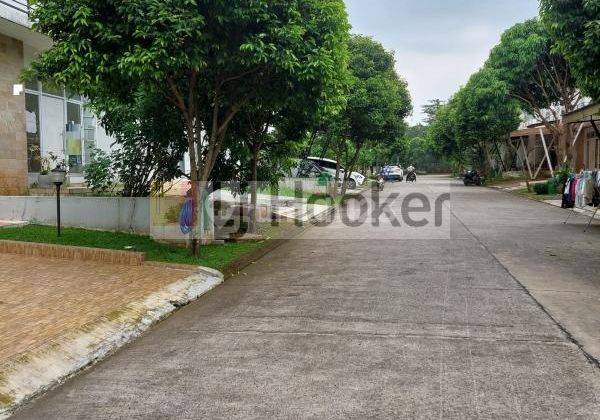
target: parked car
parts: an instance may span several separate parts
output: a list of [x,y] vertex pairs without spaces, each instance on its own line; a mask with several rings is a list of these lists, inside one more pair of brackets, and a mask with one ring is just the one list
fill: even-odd
[[321,167],[315,163],[309,160],[305,159],[298,159],[295,166],[291,171],[291,177],[296,178],[319,178],[325,170]]
[[[306,160],[310,161],[330,174],[335,178],[337,163],[335,160],[313,157],[308,157]],[[357,172],[352,172],[349,178],[348,183],[348,189],[355,189],[363,185],[366,179],[365,176]],[[342,167],[340,169],[340,179],[343,179],[346,170]]]
[[394,165],[389,165],[383,167],[380,173],[383,177],[385,181],[396,182],[402,182],[404,179],[404,172],[402,168],[398,166]]

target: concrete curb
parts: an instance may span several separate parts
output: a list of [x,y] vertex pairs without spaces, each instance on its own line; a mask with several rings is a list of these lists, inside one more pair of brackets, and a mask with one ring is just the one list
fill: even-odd
[[186,305],[223,283],[225,277],[218,271],[207,268],[200,268],[191,276],[167,286],[142,300],[132,302],[119,309],[107,314],[98,320],[57,338],[41,347],[20,356],[9,365],[0,368],[0,419],[5,419],[21,406],[45,392],[61,384],[84,369],[97,363],[140,336],[152,326],[164,319],[181,307]]

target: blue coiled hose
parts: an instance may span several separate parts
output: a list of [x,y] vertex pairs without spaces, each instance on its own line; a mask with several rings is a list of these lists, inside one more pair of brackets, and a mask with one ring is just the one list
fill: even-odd
[[191,198],[187,198],[180,212],[179,220],[180,228],[182,233],[187,235],[187,234],[191,233],[194,227],[194,208],[193,201]]

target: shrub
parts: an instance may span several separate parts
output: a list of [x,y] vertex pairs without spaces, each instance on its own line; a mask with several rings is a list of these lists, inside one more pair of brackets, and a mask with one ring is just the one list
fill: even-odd
[[85,181],[88,187],[96,194],[101,195],[105,195],[113,193],[116,186],[116,175],[112,156],[99,149],[93,149],[90,154],[91,159],[89,163],[84,166],[84,173]]
[[548,194],[552,195],[556,195],[558,193],[559,187],[560,182],[555,178],[553,178],[548,181]]
[[573,168],[572,168],[567,164],[562,166],[561,166],[557,172],[556,171],[555,176],[554,178],[559,186],[560,187],[564,187],[564,186],[569,178],[574,172]]
[[533,185],[534,192],[538,195],[548,195],[549,193],[549,187],[548,182],[543,182],[545,183],[537,183]]

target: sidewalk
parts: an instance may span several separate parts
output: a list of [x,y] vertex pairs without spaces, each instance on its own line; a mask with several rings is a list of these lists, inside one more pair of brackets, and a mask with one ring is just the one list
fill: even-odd
[[[526,187],[526,183],[520,182],[522,183],[497,186],[491,186],[490,188],[511,193],[515,194],[521,197],[525,197],[525,195],[516,193]],[[595,208],[588,206],[584,208],[567,209],[588,218],[588,220],[593,216],[595,212]],[[555,207],[562,208],[562,200],[549,200],[539,199],[531,197],[526,197],[543,203],[551,205]],[[596,212],[594,219],[600,220],[600,212]]]
[[15,405],[25,401],[113,351],[180,306],[196,298],[221,282],[220,273],[212,271],[199,271],[193,267],[170,267],[161,264],[121,265],[92,261],[76,261],[0,253],[0,331],[0,418]]

